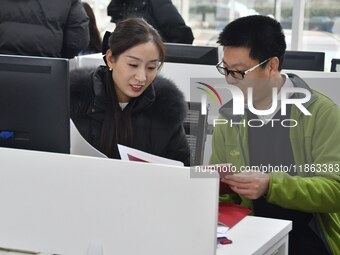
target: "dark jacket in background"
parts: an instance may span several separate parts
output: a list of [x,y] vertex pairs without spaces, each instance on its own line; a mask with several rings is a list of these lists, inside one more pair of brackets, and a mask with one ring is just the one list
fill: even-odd
[[0,0],[0,53],[4,54],[27,55],[38,56],[71,58],[75,56],[82,50],[86,48],[89,42],[88,18],[79,0]]
[[[132,109],[132,117],[133,143],[131,147],[160,156],[176,160],[181,161],[186,165],[190,165],[190,152],[183,126],[183,122],[186,116],[187,106],[182,93],[170,80],[161,77],[157,77],[153,83],[143,93],[135,102]],[[71,118],[81,134],[88,142],[98,149],[105,112],[106,107],[105,102],[107,97],[104,86],[105,78],[108,71],[107,67],[102,66],[95,70],[87,69],[79,69],[72,71],[70,75],[71,97]]]
[[112,0],[107,9],[108,15],[112,17],[111,22],[116,23],[121,20],[131,16],[136,17],[142,17],[151,25],[158,30],[165,42],[177,43],[192,44],[194,39],[192,31],[190,27],[186,26],[185,22],[175,7],[170,0]]

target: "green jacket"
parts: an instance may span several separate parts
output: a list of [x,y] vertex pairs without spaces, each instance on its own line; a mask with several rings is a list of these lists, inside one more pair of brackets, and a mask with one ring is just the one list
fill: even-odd
[[[289,75],[295,87],[299,87],[311,90],[312,98],[304,105],[312,115],[306,116],[294,105],[292,105],[290,119],[297,120],[298,125],[290,130],[290,138],[296,169],[297,176],[291,176],[283,172],[270,173],[269,190],[265,199],[270,203],[286,208],[312,213],[314,217],[310,225],[318,232],[333,254],[340,254],[340,137],[340,109],[332,100],[322,94],[310,89],[304,81],[295,75]],[[231,163],[238,168],[249,165],[248,136],[248,129],[242,125],[235,125],[231,127],[229,123],[215,126],[213,136],[210,164]],[[239,121],[246,118],[245,116],[231,116],[231,101],[220,108],[220,119]],[[220,200],[238,202],[253,210],[252,200],[233,194],[222,196]]]

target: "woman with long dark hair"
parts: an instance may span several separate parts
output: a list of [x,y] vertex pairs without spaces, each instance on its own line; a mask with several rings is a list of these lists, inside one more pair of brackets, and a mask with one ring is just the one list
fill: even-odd
[[98,53],[102,51],[102,42],[100,33],[97,26],[95,15],[92,8],[91,7],[88,3],[84,2],[82,4],[86,13],[89,18],[89,25],[90,41],[86,49],[81,52],[80,51],[80,55],[95,53]]
[[71,73],[71,117],[80,132],[86,140],[109,157],[119,159],[120,157],[117,146],[118,143],[164,157],[181,161],[186,165],[190,165],[190,154],[184,131],[183,124],[187,108],[183,95],[171,81],[157,75],[165,59],[165,52],[162,40],[157,31],[141,18],[130,18],[118,23],[114,31],[109,37],[108,46],[105,57],[107,66],[101,66],[94,70],[76,70]]

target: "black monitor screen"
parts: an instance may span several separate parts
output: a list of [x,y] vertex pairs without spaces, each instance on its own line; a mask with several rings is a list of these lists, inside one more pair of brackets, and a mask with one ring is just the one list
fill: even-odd
[[324,71],[325,53],[323,52],[318,52],[298,51],[286,51],[285,54],[282,68],[285,69],[301,70],[320,71]]
[[218,62],[218,48],[210,46],[196,46],[184,44],[165,43],[166,56],[165,60],[166,62],[183,63],[193,64],[212,65],[216,65]]
[[35,150],[53,152],[66,153],[70,153],[69,100],[69,71],[68,60],[62,59],[20,56],[0,55],[0,147],[4,147]]

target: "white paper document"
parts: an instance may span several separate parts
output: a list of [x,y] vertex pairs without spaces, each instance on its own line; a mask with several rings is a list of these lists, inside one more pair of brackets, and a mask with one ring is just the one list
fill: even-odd
[[86,141],[81,135],[74,124],[72,120],[70,120],[70,130],[71,154],[76,155],[88,156],[97,157],[107,158],[107,156],[99,151]]
[[[119,152],[122,160],[143,162],[152,163],[171,165],[180,166],[184,166],[183,162],[169,159],[161,157],[151,154],[135,149],[125,146],[118,144]],[[72,120],[70,120],[70,132],[71,150],[71,154],[76,155],[88,156],[97,157],[107,158],[107,156],[95,148],[84,139],[74,124]]]
[[118,144],[118,147],[120,155],[122,160],[131,161],[150,163],[162,164],[178,166],[184,166],[183,162],[169,159],[161,157],[151,154],[135,149],[122,145]]
[[227,233],[229,229],[230,228],[226,226],[221,224],[218,224],[217,229],[217,237],[226,237],[226,233]]

